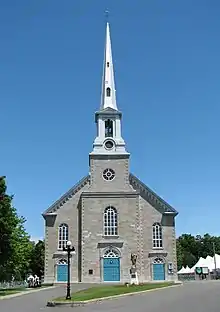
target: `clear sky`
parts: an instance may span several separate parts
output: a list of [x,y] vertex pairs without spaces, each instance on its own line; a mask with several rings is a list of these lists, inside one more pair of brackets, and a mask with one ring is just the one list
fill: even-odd
[[216,0],[142,0],[128,1],[122,0],[31,0],[0,0],[0,129],[1,133],[0,174],[7,176],[8,190],[14,197],[14,204],[20,214],[27,218],[26,228],[33,237],[40,237],[44,236],[42,212],[88,172],[88,154],[91,150],[96,131],[94,120],[94,113],[100,106],[101,82],[105,28],[104,12],[107,7],[110,12],[110,21],[118,105],[123,114],[123,135],[131,154],[131,171],[179,211],[177,219],[177,235],[184,233],[201,234],[208,232],[214,235],[219,235],[220,182],[220,148],[219,141],[220,125],[219,121],[220,109],[220,42],[219,38],[220,26],[220,2]]

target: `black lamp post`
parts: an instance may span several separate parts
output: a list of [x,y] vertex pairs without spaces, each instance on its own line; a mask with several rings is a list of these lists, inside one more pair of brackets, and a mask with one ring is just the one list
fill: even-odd
[[214,260],[215,273],[215,277],[214,275],[215,279],[217,279],[217,269],[216,258],[215,243],[215,242],[212,243],[214,258],[213,256]]
[[70,281],[70,261],[71,253],[75,253],[75,249],[74,246],[70,246],[72,245],[71,241],[68,241],[66,245],[66,247],[63,247],[63,251],[67,251],[67,270],[68,268],[67,275],[67,289],[66,300],[71,300],[71,296]]

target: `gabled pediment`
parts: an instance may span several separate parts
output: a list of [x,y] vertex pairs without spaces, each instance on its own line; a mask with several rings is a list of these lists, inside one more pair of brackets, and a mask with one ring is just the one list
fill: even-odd
[[130,173],[129,178],[131,186],[136,190],[139,191],[140,195],[156,209],[162,213],[165,214],[170,214],[176,216],[178,213],[175,209],[166,202],[148,187],[135,176],[134,175]]
[[107,113],[118,113],[118,110],[114,109],[110,107],[107,107],[107,108],[100,110],[100,112]]
[[[148,187],[135,176],[134,175],[130,173],[129,178],[131,186],[140,193],[140,195],[156,209],[160,211],[164,214],[170,214],[176,216],[178,213],[175,209],[166,202]],[[42,215],[45,217],[51,215],[51,216],[55,215],[57,210],[59,209],[68,201],[87,184],[88,184],[90,180],[90,176],[88,175],[87,175],[76,184],[47,209]]]
[[121,118],[122,114],[121,112],[117,110],[110,107],[106,107],[108,108],[102,109],[100,110],[95,113],[95,118],[96,122],[99,116],[110,118],[112,118],[116,116],[120,116],[118,117]]
[[54,213],[68,201],[78,192],[87,184],[89,183],[90,176],[88,175],[87,175],[76,184],[69,190],[59,199],[54,203],[42,214],[43,216],[50,215],[54,214]]

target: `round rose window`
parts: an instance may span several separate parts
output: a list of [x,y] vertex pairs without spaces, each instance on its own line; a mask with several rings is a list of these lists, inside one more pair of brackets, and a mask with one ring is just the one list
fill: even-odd
[[103,173],[103,178],[108,181],[110,181],[114,179],[115,175],[115,173],[113,169],[108,168],[104,170]]

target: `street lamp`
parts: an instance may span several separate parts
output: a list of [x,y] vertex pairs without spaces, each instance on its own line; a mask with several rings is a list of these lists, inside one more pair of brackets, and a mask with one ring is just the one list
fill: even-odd
[[75,254],[75,250],[74,246],[70,246],[72,245],[71,241],[67,241],[66,247],[63,247],[63,251],[67,251],[67,270],[68,268],[67,275],[67,289],[66,300],[71,300],[71,296],[70,281],[70,261],[71,253]]
[[215,244],[215,242],[211,243],[213,244],[213,248],[214,258],[215,274],[215,279],[217,279],[217,270],[216,257]]

